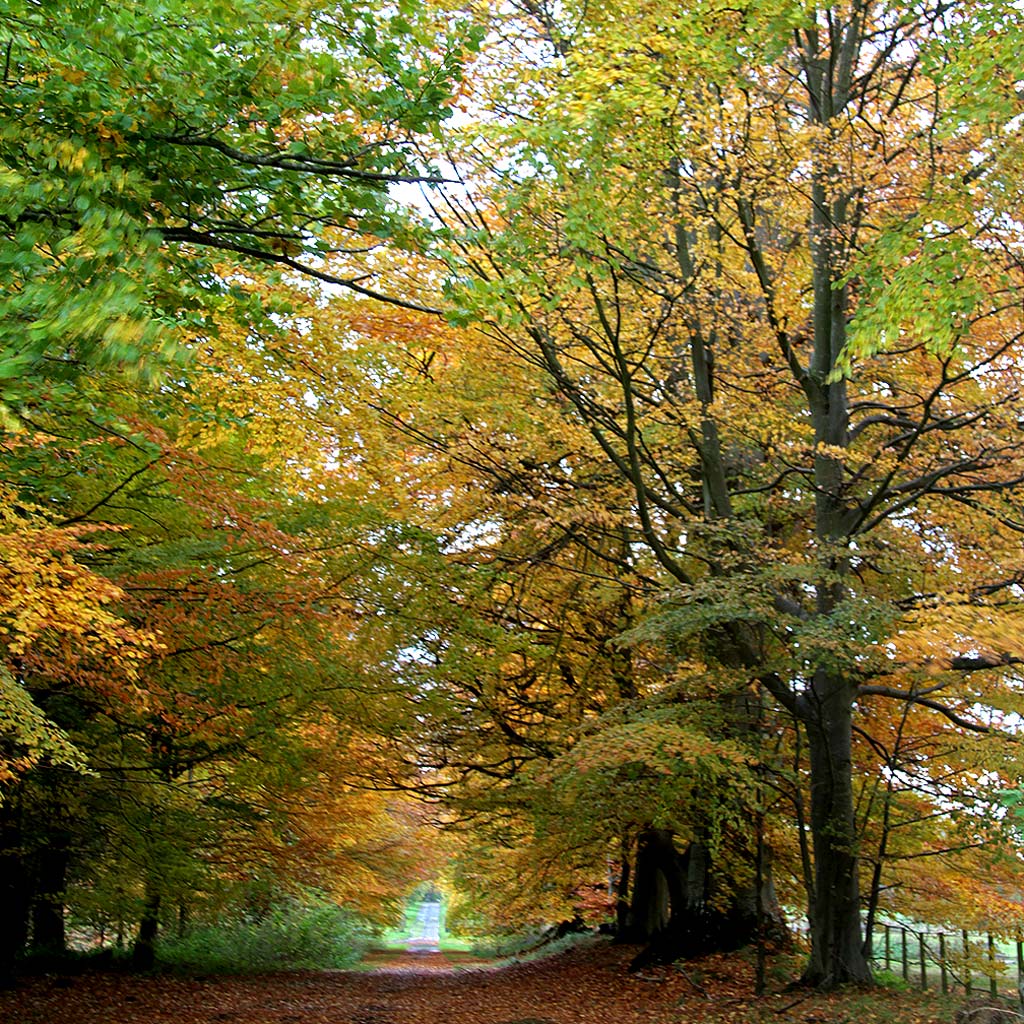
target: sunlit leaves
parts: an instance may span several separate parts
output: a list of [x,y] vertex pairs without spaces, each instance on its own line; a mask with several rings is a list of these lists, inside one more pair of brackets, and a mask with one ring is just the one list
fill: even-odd
[[[0,510],[0,640],[4,654],[2,669],[3,741],[3,782],[45,757],[80,769],[85,765],[82,755],[73,748],[65,733],[44,714],[29,695],[32,677],[41,666],[59,663],[66,679],[103,692],[126,705],[139,705],[138,681],[142,664],[161,646],[152,632],[136,628],[121,615],[116,605],[124,591],[87,565],[97,545],[89,536],[97,531],[86,526],[66,527],[53,522],[38,508],[25,507],[8,487],[3,489]],[[105,661],[105,674],[96,673],[96,664]]]
[[[1020,215],[1006,151],[1018,151],[1020,89],[1002,64],[1010,46],[997,24],[1019,39],[1016,15],[973,4],[908,9],[882,3],[814,10],[773,2],[748,11],[627,3],[590,5],[553,25],[540,8],[519,9],[524,25],[551,44],[523,54],[496,36],[480,91],[479,123],[462,134],[474,202],[454,194],[452,277],[460,323],[476,317],[507,352],[543,371],[571,421],[585,425],[604,457],[633,489],[620,521],[672,579],[655,614],[632,623],[625,641],[679,660],[679,703],[691,702],[705,679],[730,675],[737,690],[766,686],[781,706],[752,732],[774,748],[757,756],[793,812],[805,798],[802,753],[789,747],[794,715],[811,747],[843,731],[865,730],[849,782],[863,796],[883,779],[885,793],[857,823],[877,846],[880,874],[900,874],[905,847],[878,820],[879,806],[900,807],[900,826],[936,851],[956,848],[964,836],[911,825],[915,789],[938,820],[956,787],[975,814],[986,798],[980,775],[958,751],[973,730],[1007,722],[1016,707],[1020,516],[1013,509],[1024,466],[1020,437]],[[844,798],[811,823],[819,861],[847,858],[859,840]],[[986,767],[1001,784],[1017,770],[1015,753],[996,738],[986,749]],[[840,793],[831,749],[812,765],[812,792]],[[996,78],[970,99],[962,82],[971,51]],[[516,103],[494,89],[504,59],[526,84]],[[893,722],[874,717],[884,696]],[[818,892],[821,902],[836,899],[831,882]]]
[[201,311],[232,295],[228,277],[203,253],[223,251],[234,259],[318,272],[330,251],[352,256],[336,278],[358,288],[370,287],[363,256],[380,238],[413,230],[388,194],[388,182],[430,173],[416,164],[408,142],[448,115],[446,104],[472,36],[424,11],[385,14],[355,2],[287,11],[270,2],[219,7],[216,17],[200,5],[173,0],[165,3],[130,3],[112,11],[90,3],[56,7],[14,2],[5,9],[5,79],[0,101],[0,189],[4,243],[0,259],[9,283],[0,329],[0,398],[8,408],[40,399],[37,382],[74,378],[93,366],[117,367],[136,380],[174,363],[202,321]]
[[0,757],[0,787],[10,783],[43,759],[79,771],[87,771],[85,758],[61,729],[47,719],[28,694],[16,681],[5,666],[0,666],[0,733],[4,749]]

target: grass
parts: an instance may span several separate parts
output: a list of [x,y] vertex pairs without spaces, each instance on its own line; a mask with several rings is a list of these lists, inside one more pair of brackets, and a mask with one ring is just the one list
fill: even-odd
[[476,956],[501,961],[525,962],[558,954],[576,946],[593,940],[594,936],[592,932],[580,932],[570,933],[558,938],[550,938],[550,932],[540,931],[533,931],[507,935],[477,938],[473,940],[470,951]]

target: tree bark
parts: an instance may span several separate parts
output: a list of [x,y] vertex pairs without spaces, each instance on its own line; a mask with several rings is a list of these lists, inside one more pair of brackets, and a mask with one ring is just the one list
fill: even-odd
[[156,958],[156,940],[159,928],[159,915],[161,903],[161,895],[151,880],[147,878],[146,896],[139,928],[132,952],[132,965],[135,970],[148,971],[154,967]]
[[635,864],[633,871],[623,871],[626,880],[632,874],[632,890],[628,903],[628,910],[620,919],[618,941],[626,943],[645,943],[666,927],[670,918],[669,894],[662,854],[658,848],[659,837],[667,834],[653,829],[645,829],[638,837]]
[[8,987],[13,984],[18,959],[25,949],[29,931],[30,881],[25,868],[19,802],[15,799],[0,806],[0,905],[3,909],[0,915],[0,987]]
[[64,895],[70,858],[69,843],[70,837],[65,834],[51,836],[48,845],[37,854],[35,866],[36,882],[31,918],[32,922],[32,933],[31,948],[33,953],[60,955],[66,952],[66,937]]
[[857,845],[852,774],[852,728],[853,708],[848,683],[819,671],[812,694],[815,705],[814,713],[805,720],[809,751],[811,786],[811,823],[814,857],[814,914],[811,919],[811,955],[802,979],[806,982],[827,990],[846,983],[871,984],[872,976],[862,943]]

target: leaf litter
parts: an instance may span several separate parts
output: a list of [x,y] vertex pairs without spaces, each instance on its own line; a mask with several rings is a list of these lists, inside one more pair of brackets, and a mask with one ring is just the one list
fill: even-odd
[[50,975],[23,979],[16,988],[0,993],[0,1021],[4,1024],[876,1024],[945,1024],[952,1021],[958,999],[910,990],[851,991],[829,994],[791,991],[779,979],[761,1000],[754,996],[754,958],[742,953],[706,957],[680,966],[649,967],[640,975],[629,975],[626,968],[638,949],[595,941],[547,958],[496,965],[442,953],[376,955],[363,970],[185,978],[171,975],[143,977],[111,972],[86,973],[72,978]]

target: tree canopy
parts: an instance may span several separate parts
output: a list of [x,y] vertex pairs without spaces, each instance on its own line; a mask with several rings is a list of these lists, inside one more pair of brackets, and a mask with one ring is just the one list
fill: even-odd
[[0,110],[0,256],[10,281],[0,308],[0,852],[15,913],[2,938],[7,962],[27,943],[61,945],[65,903],[80,920],[136,924],[139,964],[151,959],[160,922],[267,878],[321,889],[374,917],[448,860],[466,925],[605,914],[660,956],[743,943],[782,925],[782,907],[806,909],[812,936],[805,980],[824,987],[870,980],[871,924],[882,911],[1015,926],[1019,842],[1004,794],[1019,789],[1021,684],[1022,297],[1020,11],[1007,3],[899,4],[860,0],[820,10],[782,0],[751,5],[632,3],[372,4],[202,6],[140,0],[126,5],[8,3]]

